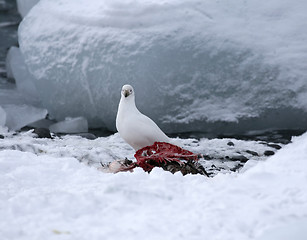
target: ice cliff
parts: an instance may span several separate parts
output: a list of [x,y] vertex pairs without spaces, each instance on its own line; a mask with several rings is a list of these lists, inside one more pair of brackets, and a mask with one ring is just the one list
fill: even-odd
[[167,132],[192,131],[203,131],[228,132],[274,128],[307,128],[307,24],[307,1],[274,0],[261,2],[254,0],[221,1],[147,0],[94,0],[41,0],[23,20],[19,28],[19,36],[20,48],[30,72],[35,78],[35,83],[39,97],[51,116],[58,120],[62,120],[66,117],[84,116],[88,119],[90,127],[105,126],[110,129],[115,130],[115,119],[121,86],[127,83],[134,86],[136,93],[136,102],[141,111],[152,118]]

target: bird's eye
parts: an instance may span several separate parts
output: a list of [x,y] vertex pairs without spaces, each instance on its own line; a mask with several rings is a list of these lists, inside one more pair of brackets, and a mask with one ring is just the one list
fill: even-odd
[[130,89],[130,93],[132,93],[132,89]]

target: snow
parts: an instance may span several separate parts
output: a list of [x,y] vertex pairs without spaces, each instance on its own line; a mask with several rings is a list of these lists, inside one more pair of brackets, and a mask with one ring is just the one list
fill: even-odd
[[270,229],[257,239],[258,240],[270,240],[274,239],[283,240],[288,240],[292,239],[301,240],[305,240],[305,239],[307,235],[306,225],[307,223],[307,219],[303,219],[303,220],[294,221],[290,224],[283,224],[278,227],[271,229]]
[[[92,141],[70,136],[60,139],[35,139],[29,131],[15,136],[4,132],[5,138],[0,140],[1,150],[15,143],[16,150],[2,150],[0,154],[0,215],[5,217],[0,218],[0,233],[3,239],[117,239],[231,239],[243,240],[250,239],[266,240],[270,236],[280,236],[282,232],[283,240],[290,233],[300,234],[300,239],[305,239],[307,235],[304,227],[307,220],[307,184],[306,186],[307,174],[305,170],[307,166],[307,133],[299,137],[293,138],[293,143],[286,145],[273,156],[240,173],[221,173],[212,178],[196,175],[188,175],[184,177],[180,174],[171,174],[156,167],[149,175],[138,168],[132,173],[105,174],[79,161],[73,154],[85,153],[88,148],[88,156],[84,155],[85,159],[96,150],[96,156],[109,161],[112,154],[117,158],[126,156],[130,157],[133,152],[116,134],[106,138],[99,138]],[[218,139],[209,140],[203,139],[193,146],[194,139],[176,139],[183,143],[188,143],[193,148],[212,144],[218,147]],[[234,141],[235,145],[252,144],[245,141]],[[81,140],[88,144],[82,145]],[[222,138],[222,143],[228,140]],[[254,141],[253,146],[259,146]]]
[[306,81],[307,74],[305,65],[307,32],[301,30],[307,28],[306,1],[274,0],[259,4],[257,0],[247,1],[242,0],[229,2],[192,0],[188,2],[182,0],[148,1],[113,0],[95,1],[41,0],[23,20],[19,29],[20,48],[31,73],[35,76],[35,85],[40,91],[40,98],[52,117],[62,121],[66,116],[76,117],[81,115],[88,119],[90,127],[106,126],[108,129],[115,130],[114,122],[117,106],[120,96],[119,92],[122,85],[131,83],[137,94],[137,104],[141,112],[149,116],[166,132],[190,131],[237,132],[249,130],[306,128],[306,121],[296,119],[306,119],[307,114]]
[[[100,138],[90,141],[77,135],[75,136],[63,136],[62,138],[48,139],[41,139],[33,138],[33,129],[28,132],[16,135],[8,134],[2,134],[7,137],[0,144],[0,149],[17,149],[21,151],[29,152],[41,155],[50,155],[56,157],[74,157],[80,161],[92,166],[101,167],[100,163],[106,163],[123,158],[134,159],[135,151],[122,139],[118,133],[105,138]],[[276,149],[268,145],[261,141],[247,141],[232,139],[203,139],[199,140],[195,139],[189,139],[171,138],[172,143],[196,153],[204,154],[211,157],[209,161],[200,158],[200,162],[210,174],[227,173],[241,164],[240,160],[234,159],[239,155],[246,157],[250,161],[240,170],[245,172],[245,169],[254,165],[259,161],[266,160],[265,151],[271,151],[276,152]],[[257,154],[251,155],[248,150],[254,151]],[[234,146],[228,146],[229,141],[233,142]]]
[[87,120],[83,117],[79,117],[75,118],[67,118],[63,121],[55,123],[49,126],[50,131],[54,133],[77,133],[88,132],[88,124]]

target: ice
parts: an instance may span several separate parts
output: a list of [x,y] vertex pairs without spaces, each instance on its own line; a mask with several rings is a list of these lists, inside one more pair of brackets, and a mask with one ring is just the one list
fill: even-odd
[[146,1],[115,0],[95,1],[42,0],[36,5],[22,22],[19,29],[20,48],[29,69],[36,79],[35,83],[44,106],[56,120],[63,120],[66,116],[76,117],[81,115],[88,119],[90,127],[106,126],[109,130],[115,130],[115,119],[121,86],[128,83],[134,86],[138,108],[154,120],[167,132],[199,131],[226,132],[237,132],[275,128],[288,129],[307,127],[307,80],[306,62],[307,52],[307,32],[301,29],[307,29],[306,1],[274,0],[260,3],[256,0],[246,1],[242,0],[229,2],[211,1],[156,0]]
[[19,91],[23,94],[29,95],[30,96],[34,98],[38,98],[37,92],[36,88],[34,84],[34,79],[33,75],[29,72],[27,67],[25,64],[24,59],[18,47],[11,47],[8,52],[6,60],[6,64],[7,74],[8,78],[12,78],[15,79],[18,91]]
[[34,122],[45,118],[47,114],[47,110],[45,109],[39,108],[29,105],[20,105],[6,104],[8,105],[3,105],[2,107],[6,113],[6,126],[11,130],[18,130],[28,125],[29,124]]
[[[16,85],[7,81],[6,83],[1,84],[0,95],[0,108],[4,111],[6,116],[6,120],[4,121],[4,113],[3,116],[0,110],[0,119],[2,116],[2,120],[0,120],[0,127],[2,122],[5,122],[5,126],[12,130],[19,130],[23,127],[31,123],[45,118],[47,114],[47,110],[41,107],[40,103],[38,99],[25,92],[25,89],[16,89]],[[14,70],[18,68],[18,66],[14,66]],[[20,76],[22,79],[22,70]],[[22,84],[18,86],[26,86]]]
[[33,6],[39,2],[39,0],[17,0],[17,5],[18,11],[22,17],[23,19],[27,14],[30,10],[31,10]]
[[55,123],[54,121],[47,119],[43,119],[33,122],[32,123],[27,125],[28,126],[32,128],[40,128],[49,129],[50,126]]
[[76,118],[67,118],[63,121],[58,122],[53,124],[49,126],[50,131],[56,133],[79,133],[88,132],[88,124],[87,120],[83,117],[78,117]]
[[5,65],[6,75],[8,79],[8,80],[12,80],[14,79],[13,72],[12,68],[10,67],[12,66],[11,63],[11,57],[12,57],[9,53],[9,51],[6,57],[6,60]]
[[1,84],[0,95],[0,106],[11,105],[30,105],[36,107],[41,108],[41,106],[38,100],[28,95],[22,93],[16,89],[16,85],[8,82],[2,85]]
[[0,107],[5,111],[6,117],[6,122],[5,126],[6,126],[11,130],[18,130],[23,127],[29,124],[38,120],[46,118],[47,110],[42,108],[38,100],[34,98],[27,94],[21,92],[17,90],[15,84],[9,83],[5,84],[1,85],[0,94]]
[[2,107],[0,105],[0,127],[1,127],[5,126],[6,120],[6,113]]

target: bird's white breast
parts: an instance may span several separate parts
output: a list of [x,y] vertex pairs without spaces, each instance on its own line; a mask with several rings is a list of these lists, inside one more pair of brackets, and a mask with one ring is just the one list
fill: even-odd
[[136,150],[137,150],[146,146],[152,145],[155,141],[162,142],[169,142],[169,139],[155,123],[149,118],[138,111],[136,107],[134,108],[130,106],[128,101],[123,101],[121,100],[118,111],[117,115],[116,124],[117,129],[122,138],[130,145]]

